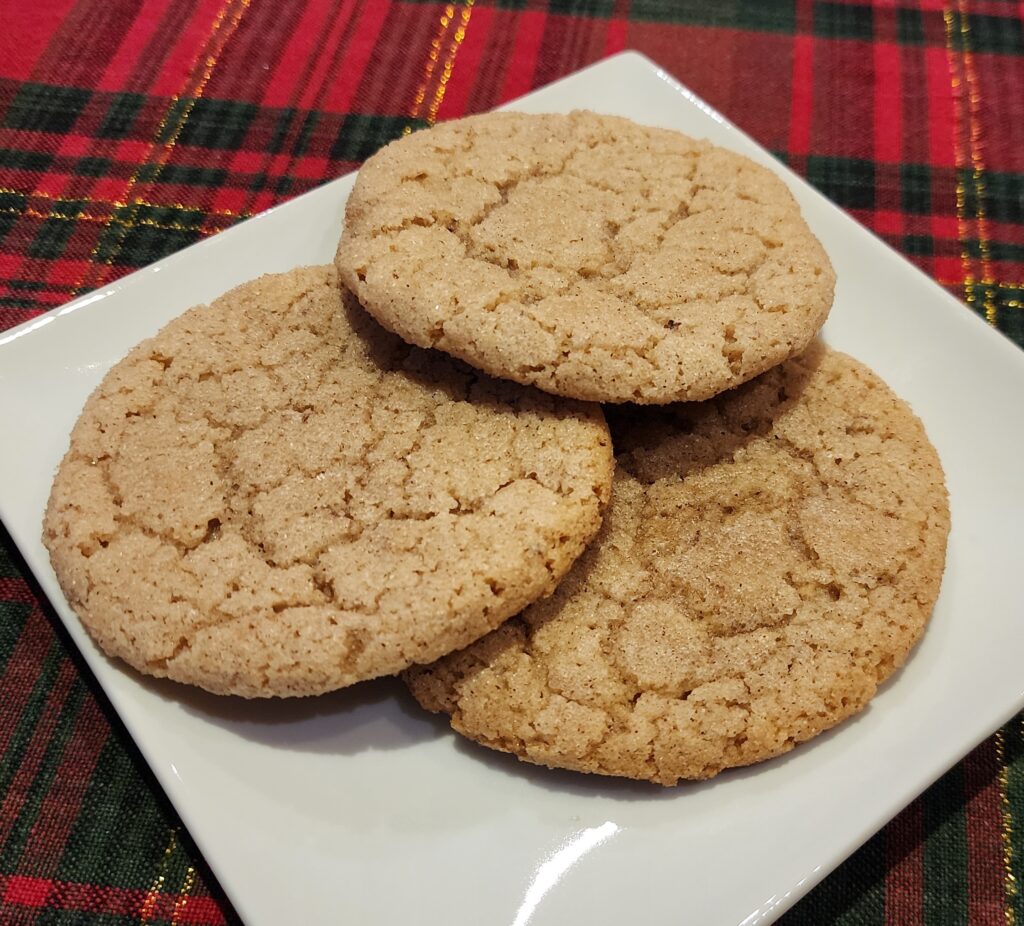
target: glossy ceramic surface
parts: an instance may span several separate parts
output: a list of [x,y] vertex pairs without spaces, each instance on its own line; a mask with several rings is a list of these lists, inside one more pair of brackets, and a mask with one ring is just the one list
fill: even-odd
[[1024,618],[1017,578],[1024,531],[1024,433],[1012,403],[1024,393],[1024,354],[758,148],[754,143],[641,56],[625,53],[520,100],[513,108],[547,112],[586,107],[707,137],[766,163],[786,178],[834,262],[840,282],[826,340],[873,366],[920,414],[946,466],[954,522],[942,594],[929,630],[913,657],[861,716],[778,760],[673,790],[533,768],[459,740],[440,719],[424,715],[393,680],[296,703],[243,703],[144,679],[105,659],[87,639],[56,585],[38,535],[51,475],[67,445],[68,432],[89,392],[112,363],[178,313],[258,274],[331,259],[352,177],[343,178],[0,336],[0,442],[0,514],[58,612],[248,926],[300,923],[505,924],[626,923],[765,924],[776,917],[964,753],[1023,705]]

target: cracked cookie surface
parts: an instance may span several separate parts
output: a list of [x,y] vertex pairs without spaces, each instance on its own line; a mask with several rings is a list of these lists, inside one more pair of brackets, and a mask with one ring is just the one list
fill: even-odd
[[769,170],[733,152],[667,130],[645,127],[621,118],[578,112],[567,115],[488,114],[442,124],[396,141],[370,158],[360,171],[346,210],[346,223],[336,262],[344,281],[383,325],[418,346],[439,348],[491,374],[577,399],[648,404],[705,399],[747,380],[805,349],[823,323],[832,304],[834,276],[828,257],[807,226],[785,184]]
[[378,326],[339,285],[334,268],[319,266],[261,278],[184,314],[117,364],[87,401],[55,479],[44,522],[44,540],[65,596],[102,648],[143,672],[246,697],[316,694],[433,659],[471,642],[552,589],[597,530],[613,466],[608,431],[600,409],[492,380],[442,355],[410,347]]
[[809,351],[714,401],[653,409],[624,408],[609,416],[618,462],[611,503],[599,534],[553,595],[462,651],[405,673],[411,690],[425,708],[450,713],[454,729],[476,741],[538,764],[673,784],[779,755],[860,710],[906,657],[925,626],[939,591],[950,518],[941,466],[919,420],[871,371],[849,357],[813,345]]

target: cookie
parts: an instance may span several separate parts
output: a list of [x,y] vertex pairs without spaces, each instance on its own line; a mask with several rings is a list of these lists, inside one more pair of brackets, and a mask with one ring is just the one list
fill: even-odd
[[817,347],[715,401],[656,409],[623,411],[611,421],[618,463],[611,504],[598,537],[555,592],[467,649],[405,675],[415,697],[429,710],[449,712],[454,729],[473,740],[538,764],[673,784],[779,755],[862,709],[884,679],[903,663],[926,624],[939,590],[950,520],[941,464],[918,419],[873,373],[851,358]]
[[313,695],[434,659],[474,640],[552,589],[597,530],[614,463],[601,410],[489,379],[441,354],[413,349],[376,325],[340,287],[331,266],[261,277],[181,316],[117,364],[86,403],[56,477],[45,516],[44,541],[64,594],[100,647],[143,672],[245,697]]
[[733,152],[672,132],[585,111],[566,115],[490,114],[442,124],[396,141],[366,161],[347,205],[345,229],[336,262],[343,280],[384,326],[414,345],[439,348],[493,375],[580,400],[650,404],[705,399],[742,383],[805,349],[825,320],[833,300],[834,275],[827,256],[807,226],[787,186],[773,172]]

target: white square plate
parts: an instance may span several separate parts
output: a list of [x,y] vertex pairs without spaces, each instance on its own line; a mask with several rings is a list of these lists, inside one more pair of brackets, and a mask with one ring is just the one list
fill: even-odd
[[754,926],[773,920],[962,755],[1023,706],[1024,624],[1018,578],[1024,536],[1024,436],[1016,403],[1024,392],[1024,355],[645,58],[627,52],[524,98],[513,108],[541,112],[586,107],[702,136],[762,161],[785,178],[830,254],[840,282],[825,339],[874,367],[918,412],[943,459],[951,495],[953,526],[941,598],[921,647],[862,715],[778,760],[671,790],[538,769],[459,741],[440,720],[423,715],[391,679],[297,703],[243,703],[141,678],[107,659],[92,645],[62,597],[39,537],[49,483],[81,405],[107,369],[134,344],[186,309],[258,274],[332,259],[351,177],[342,178],[0,336],[0,444],[0,515],[240,914],[250,926],[290,923],[431,924],[698,923]]

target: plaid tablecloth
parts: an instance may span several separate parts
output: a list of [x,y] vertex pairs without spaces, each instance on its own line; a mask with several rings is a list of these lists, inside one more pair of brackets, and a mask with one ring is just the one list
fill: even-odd
[[[1009,0],[879,0],[875,3],[738,0],[467,0],[455,3],[402,0],[0,0],[0,329],[12,326],[346,171],[408,127],[482,111],[626,47],[643,51],[727,115],[1004,333],[1024,345],[1024,1]],[[238,920],[4,533],[0,541],[0,924],[232,923]],[[787,924],[1024,924],[1024,720],[1019,716],[942,778],[785,917]]]

